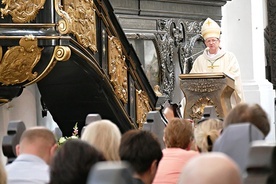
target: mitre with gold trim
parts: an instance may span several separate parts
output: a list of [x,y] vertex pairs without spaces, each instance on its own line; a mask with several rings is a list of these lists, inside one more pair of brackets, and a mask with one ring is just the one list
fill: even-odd
[[221,30],[220,26],[213,20],[211,18],[207,18],[203,24],[202,26],[201,33],[205,41],[208,38],[214,37],[219,39],[220,38]]

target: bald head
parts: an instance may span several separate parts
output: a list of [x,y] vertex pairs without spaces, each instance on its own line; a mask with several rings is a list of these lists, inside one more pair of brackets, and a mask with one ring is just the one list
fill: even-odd
[[242,180],[241,175],[239,169],[235,163],[229,157],[222,153],[217,153],[211,152],[213,153],[205,153],[198,156],[189,161],[185,167],[184,167],[180,176],[179,183],[177,184],[187,184],[185,183],[194,184],[242,184]]
[[45,127],[33,127],[24,131],[20,139],[19,146],[17,146],[17,155],[24,154],[30,154],[35,155],[44,159],[46,163],[49,163],[53,153],[55,150],[57,145],[56,144],[56,140],[54,135],[50,130]]

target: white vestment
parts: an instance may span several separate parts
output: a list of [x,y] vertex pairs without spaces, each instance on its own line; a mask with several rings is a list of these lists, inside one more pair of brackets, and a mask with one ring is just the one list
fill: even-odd
[[[216,55],[208,54],[208,48],[206,48],[203,53],[203,54],[198,57],[194,62],[191,70],[190,73],[205,73],[222,72],[224,73],[233,79],[234,79],[235,83],[235,88],[233,93],[231,97],[231,101],[232,107],[241,102],[244,102],[244,98],[242,86],[240,70],[238,62],[234,54],[230,52],[227,52],[223,50],[219,50],[219,51]],[[185,99],[183,99],[181,103],[182,103],[183,107],[182,106],[183,109],[186,104],[185,103]]]

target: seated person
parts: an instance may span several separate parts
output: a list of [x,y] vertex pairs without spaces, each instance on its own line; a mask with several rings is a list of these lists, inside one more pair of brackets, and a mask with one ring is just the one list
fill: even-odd
[[166,148],[163,151],[163,157],[160,162],[153,184],[177,183],[180,174],[183,167],[190,159],[199,154],[197,151],[189,150],[192,144],[193,138],[193,130],[192,123],[186,119],[174,118],[169,122],[167,126],[164,130],[164,140]]
[[211,153],[200,154],[200,155],[190,160],[182,170],[178,184],[242,184],[242,178],[239,169],[233,160],[232,160],[226,155],[222,153],[215,153],[211,152]]
[[44,127],[32,127],[32,128],[25,130],[20,138],[19,145],[16,146],[16,152],[18,156],[12,163],[6,166],[6,170],[8,178],[8,183],[12,184],[21,183],[31,183],[42,184],[49,183],[50,178],[49,169],[49,165],[54,154],[57,148],[56,140],[53,132],[48,129]]
[[151,132],[142,130],[130,130],[125,133],[122,136],[121,142],[119,150],[119,154],[122,161],[126,161],[132,166],[134,173],[133,177],[134,177],[135,184],[151,184],[154,178],[160,161],[162,157],[162,152],[160,144],[155,136]]
[[212,118],[201,122],[195,126],[194,133],[196,148],[197,146],[198,151],[203,152],[211,152],[212,150],[213,145],[217,138],[218,138],[223,127],[222,121],[219,119]]
[[107,161],[116,161],[120,160],[119,153],[119,148],[121,137],[121,133],[118,127],[114,123],[109,120],[98,120],[87,125],[84,131],[81,136],[81,139],[86,141],[97,149],[101,151],[104,155]]
[[96,163],[100,161],[105,161],[104,157],[101,152],[100,152],[94,147],[90,145],[85,141],[78,139],[69,139],[62,145],[60,147],[54,157],[52,162],[50,166],[50,180],[49,184],[87,184],[88,175],[92,166]]
[[268,134],[270,130],[270,123],[268,117],[266,113],[260,105],[256,104],[254,104],[250,105],[246,103],[243,103],[239,104],[232,109],[231,110],[226,117],[223,122],[223,128],[225,128],[230,125],[232,124],[243,123],[247,123],[249,122],[256,126],[264,135],[266,137]]

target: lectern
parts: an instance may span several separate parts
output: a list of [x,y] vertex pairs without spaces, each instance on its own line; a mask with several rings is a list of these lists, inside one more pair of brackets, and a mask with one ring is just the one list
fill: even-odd
[[191,74],[183,74],[179,75],[180,81],[180,87],[184,94],[186,100],[186,104],[184,108],[184,117],[192,119],[196,121],[200,120],[203,114],[204,106],[214,106],[218,117],[223,118],[225,117],[227,113],[231,110],[231,106],[230,97],[234,90],[234,80],[230,77],[224,73],[193,73]]

